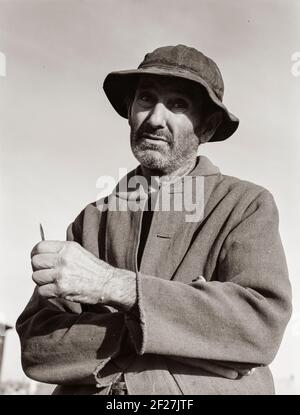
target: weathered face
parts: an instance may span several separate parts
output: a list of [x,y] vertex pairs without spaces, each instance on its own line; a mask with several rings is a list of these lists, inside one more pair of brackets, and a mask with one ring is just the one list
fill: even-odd
[[196,157],[199,144],[199,127],[201,123],[201,103],[199,99],[200,94],[197,94],[197,101],[193,93],[189,82],[182,80],[163,77],[143,76],[140,80],[129,112],[129,122],[131,129],[131,147],[134,155],[141,164],[150,169],[158,170],[165,174],[168,174],[191,162]]

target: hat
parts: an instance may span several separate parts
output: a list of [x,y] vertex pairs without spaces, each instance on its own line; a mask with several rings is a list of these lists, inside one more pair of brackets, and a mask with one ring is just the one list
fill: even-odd
[[196,49],[182,45],[161,47],[145,55],[144,59],[137,69],[117,71],[109,73],[105,79],[103,85],[104,90],[110,102],[119,115],[128,119],[127,99],[136,87],[138,79],[142,75],[165,76],[173,78],[181,78],[202,86],[206,92],[212,104],[223,113],[222,122],[218,127],[210,141],[221,141],[226,139],[232,135],[238,127],[239,123],[238,118],[231,114],[222,102],[224,91],[224,85],[220,70],[214,61]]

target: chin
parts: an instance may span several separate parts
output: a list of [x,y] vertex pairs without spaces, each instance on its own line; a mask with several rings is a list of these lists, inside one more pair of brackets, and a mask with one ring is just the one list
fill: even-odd
[[150,150],[142,151],[137,149],[133,149],[133,153],[135,157],[140,163],[143,166],[149,169],[156,170],[162,170],[162,171],[169,167],[169,160],[165,157],[159,152],[154,150]]

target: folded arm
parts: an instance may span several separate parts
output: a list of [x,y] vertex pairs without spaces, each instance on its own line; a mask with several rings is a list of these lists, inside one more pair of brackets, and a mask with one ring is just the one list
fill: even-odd
[[225,240],[218,259],[217,280],[211,281],[199,281],[188,284],[162,279],[148,275],[138,274],[138,295],[139,325],[136,324],[136,318],[131,318],[129,313],[126,320],[137,354],[153,353],[187,360],[187,364],[193,364],[198,359],[245,364],[256,366],[269,364],[277,352],[287,323],[291,313],[291,294],[286,263],[278,231],[278,218],[277,209],[271,194],[264,190],[247,208],[238,222],[232,229]]
[[[33,274],[37,285],[32,297],[25,309],[16,322],[16,328],[20,338],[22,354],[22,365],[25,373],[31,378],[44,382],[60,384],[95,384],[93,373],[106,365],[111,359],[119,354],[126,337],[127,330],[124,323],[124,313],[103,304],[96,304],[92,307],[72,301],[55,294],[54,280],[58,277],[54,267],[50,266],[51,261],[56,262],[53,244],[50,240],[51,253],[40,253],[35,256],[37,247],[33,249],[33,262],[37,263]],[[74,223],[68,228],[67,237],[68,241],[81,243],[81,214]],[[86,252],[88,257],[88,268],[91,273],[96,265],[97,258]],[[81,251],[76,250],[75,255],[78,261]],[[47,250],[47,240],[42,245],[42,249]],[[66,284],[62,283],[63,279],[59,282],[66,290]],[[92,289],[92,296],[97,291]],[[75,244],[76,249],[80,248]]]
[[[285,260],[278,232],[278,219],[276,206],[269,193],[265,192],[254,201],[226,238],[219,256],[217,281],[201,281],[185,284],[129,271],[116,269],[105,291],[106,295],[113,291],[113,302],[108,302],[114,309],[98,303],[96,312],[82,312],[80,304],[61,299],[47,299],[36,293],[18,321],[17,328],[21,338],[23,367],[28,376],[42,381],[61,384],[80,383],[94,383],[93,373],[96,367],[101,368],[121,353],[122,345],[139,355],[153,353],[179,360],[188,365],[197,366],[229,378],[235,378],[236,371],[242,374],[252,367],[269,364],[276,354],[291,311],[290,290]],[[69,227],[68,240],[81,242],[71,232]],[[123,280],[122,289],[116,289],[117,280]],[[130,339],[123,342],[128,333]],[[130,294],[124,297],[123,292]]]
[[23,369],[27,376],[42,382],[61,384],[95,384],[93,373],[96,368],[104,367],[119,351],[126,332],[124,324],[124,314],[120,312],[112,312],[104,307],[96,312],[81,312],[79,304],[66,301],[62,299],[55,299],[47,300],[40,296],[36,289],[26,308],[19,318],[16,326],[21,342]]

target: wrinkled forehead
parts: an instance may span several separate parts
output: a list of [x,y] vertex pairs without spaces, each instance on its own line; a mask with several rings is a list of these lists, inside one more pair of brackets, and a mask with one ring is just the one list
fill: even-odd
[[142,75],[139,80],[137,86],[137,90],[145,89],[149,89],[156,90],[160,92],[164,91],[167,92],[178,93],[186,95],[192,97],[196,97],[200,92],[200,88],[195,84],[191,81],[174,77],[169,76],[153,75]]

